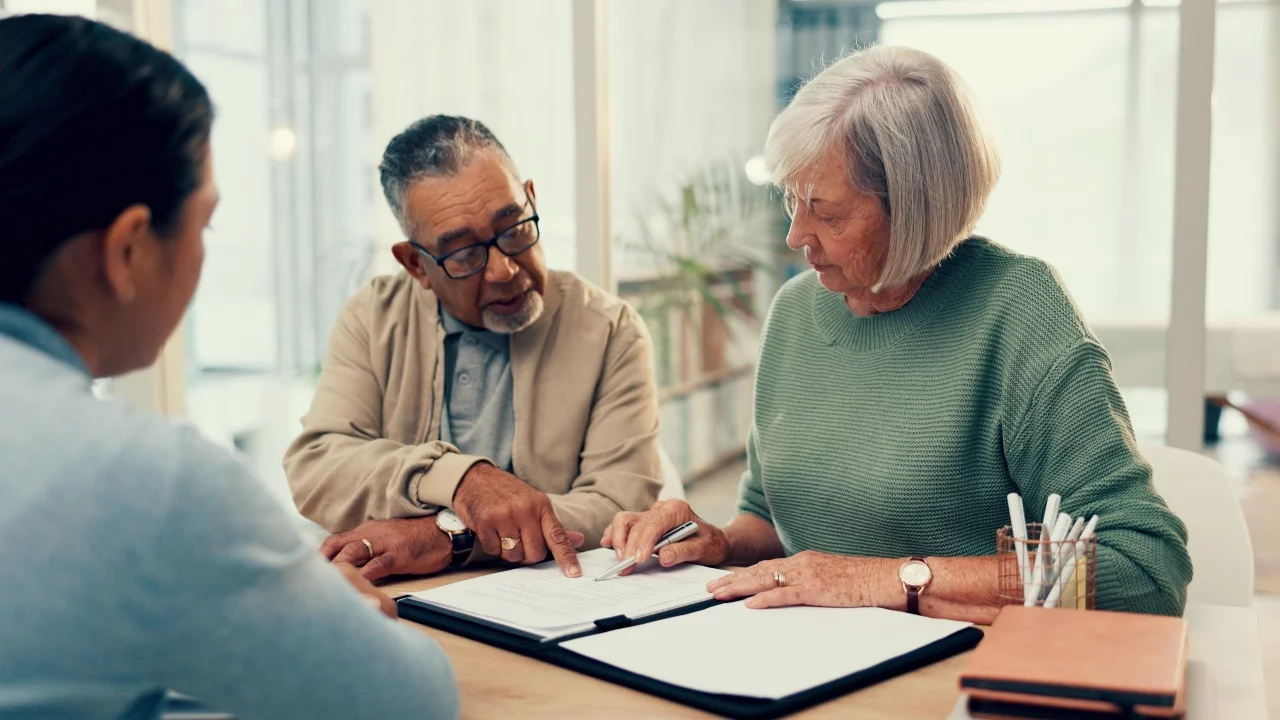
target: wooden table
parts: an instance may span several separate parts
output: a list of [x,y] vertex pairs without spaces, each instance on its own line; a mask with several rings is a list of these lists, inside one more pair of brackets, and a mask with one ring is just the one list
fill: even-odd
[[[691,708],[419,624],[403,621],[436,639],[452,659],[461,689],[463,718],[518,718],[561,720],[576,718],[708,718],[714,716]],[[1189,631],[1188,720],[1239,720],[1265,717],[1266,701],[1256,617],[1252,609],[1205,605],[1188,607],[1186,615]],[[970,717],[959,702],[958,678],[967,660],[968,652],[871,686],[789,717],[802,719],[837,718],[960,720]],[[494,570],[473,570],[391,584],[382,588],[394,596],[419,591],[486,574]]]
[[[666,700],[409,621],[402,621],[436,639],[452,659],[462,694],[462,718],[516,718],[560,720],[579,718],[709,718],[715,716]],[[805,719],[858,717],[876,720],[937,719],[947,717],[958,697],[958,677],[969,653],[965,653],[924,668],[863,689],[789,717]],[[488,570],[474,570],[390,584],[382,588],[393,596],[428,589],[492,572]]]

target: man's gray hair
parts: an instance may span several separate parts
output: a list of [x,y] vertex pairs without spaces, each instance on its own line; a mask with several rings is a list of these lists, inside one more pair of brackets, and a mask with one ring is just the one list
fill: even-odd
[[441,115],[434,115],[416,121],[390,141],[384,152],[379,168],[381,185],[386,199],[407,237],[413,238],[414,222],[407,215],[404,207],[406,194],[413,182],[426,177],[437,177],[458,174],[479,152],[488,151],[496,153],[514,177],[518,177],[514,162],[497,137],[482,122],[464,117]]
[[774,183],[804,201],[810,189],[799,187],[800,178],[831,152],[845,152],[853,188],[880,198],[890,226],[890,246],[884,270],[873,291],[903,284],[939,263],[972,231],[1000,174],[1000,161],[994,145],[985,132],[979,114],[963,82],[947,65],[927,53],[903,47],[873,46],[842,57],[807,82],[769,128],[764,157]]

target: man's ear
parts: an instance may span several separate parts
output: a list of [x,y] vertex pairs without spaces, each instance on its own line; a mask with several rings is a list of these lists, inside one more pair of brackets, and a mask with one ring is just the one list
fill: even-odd
[[430,281],[426,274],[424,264],[429,261],[420,254],[409,242],[405,241],[394,244],[391,249],[394,256],[410,275],[414,277],[424,289],[431,289]]
[[524,188],[532,202],[536,205],[537,202],[535,186],[532,179],[527,179],[524,184]]
[[141,264],[149,248],[143,244],[152,233],[150,209],[144,205],[136,204],[125,209],[103,232],[101,244],[103,274],[107,287],[119,302],[126,304],[134,301],[138,292],[138,274],[143,268]]

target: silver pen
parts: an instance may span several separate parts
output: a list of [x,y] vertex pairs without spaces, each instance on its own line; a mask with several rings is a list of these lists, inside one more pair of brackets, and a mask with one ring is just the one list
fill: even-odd
[[[678,542],[695,534],[700,529],[695,521],[689,521],[663,534],[654,547],[655,553],[662,548],[670,544]],[[636,560],[632,557],[619,562],[596,577],[594,581],[601,581],[636,564]]]

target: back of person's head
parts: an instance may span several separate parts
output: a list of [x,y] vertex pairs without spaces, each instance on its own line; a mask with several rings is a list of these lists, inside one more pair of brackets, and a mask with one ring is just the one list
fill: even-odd
[[139,204],[149,208],[152,228],[162,238],[173,228],[185,200],[199,185],[214,112],[205,87],[175,58],[147,43],[95,21],[70,16],[24,15],[0,20],[0,302],[24,304],[48,262],[64,244],[80,233],[107,228],[125,209]]

